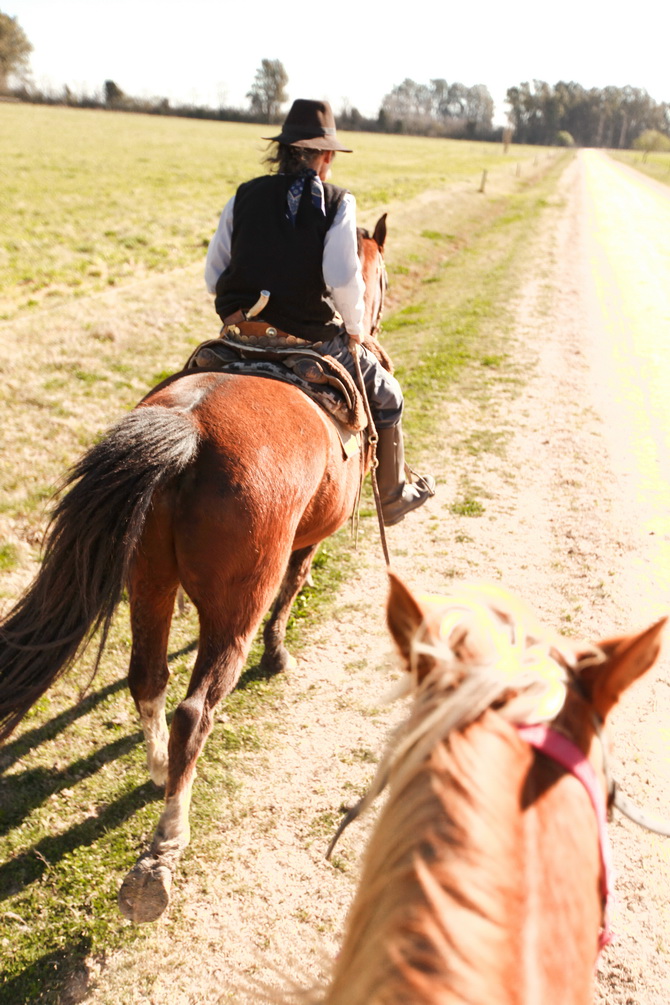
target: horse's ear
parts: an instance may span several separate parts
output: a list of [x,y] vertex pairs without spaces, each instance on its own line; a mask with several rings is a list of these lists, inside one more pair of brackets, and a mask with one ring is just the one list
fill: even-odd
[[598,715],[604,720],[623,693],[632,683],[643,675],[657,660],[661,647],[661,633],[668,619],[665,617],[638,634],[624,636],[601,641],[598,646],[607,657],[604,662],[586,667],[580,674],[580,681]]
[[387,622],[392,636],[408,671],[415,665],[420,680],[435,666],[435,660],[427,654],[420,654],[418,658],[412,654],[412,644],[417,633],[425,621],[425,615],[418,602],[408,588],[393,572],[389,572],[390,592],[387,604]]
[[385,212],[377,222],[374,230],[373,237],[379,247],[380,251],[383,251],[387,234],[386,221],[387,215]]

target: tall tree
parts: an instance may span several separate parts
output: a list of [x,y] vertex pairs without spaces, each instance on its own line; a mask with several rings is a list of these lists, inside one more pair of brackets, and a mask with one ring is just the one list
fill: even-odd
[[270,123],[278,120],[280,116],[281,105],[287,100],[286,86],[288,82],[288,76],[284,67],[280,60],[263,59],[256,73],[251,89],[247,95],[251,105],[251,110],[265,121]]
[[447,135],[479,135],[492,129],[493,102],[487,88],[483,85],[468,87],[460,83],[448,84],[444,78],[433,78],[428,85],[406,78],[401,84],[397,85],[383,98],[379,124],[379,128],[420,134]]
[[467,89],[465,111],[468,127],[468,131],[472,137],[492,130],[492,123],[494,108],[493,100],[486,85],[478,84]]
[[9,76],[14,75],[21,77],[27,69],[29,55],[33,48],[27,37],[15,18],[0,11],[0,92],[6,90]]
[[125,95],[121,88],[112,80],[107,79],[104,83],[104,91],[105,103],[108,108],[121,108],[125,100]]
[[448,114],[446,110],[448,99],[448,84],[446,80],[442,78],[436,78],[430,80],[430,87],[432,95],[433,105],[433,113],[438,120],[442,117]]
[[646,129],[656,129],[662,133],[670,133],[670,118],[667,104],[658,105],[644,90],[628,86],[621,88],[609,86],[603,89],[592,88],[587,91],[579,83],[559,81],[554,87],[543,81],[534,80],[532,87],[526,82],[507,90],[507,101],[510,106],[509,119],[515,130],[515,141],[522,143],[554,144],[558,133],[568,132],[577,144],[583,146],[628,147]]

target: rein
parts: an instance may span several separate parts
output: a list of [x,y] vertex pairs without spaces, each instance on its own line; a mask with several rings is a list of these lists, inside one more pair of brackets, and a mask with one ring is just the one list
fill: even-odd
[[[362,397],[368,423],[368,441],[371,452],[370,475],[378,521],[381,543],[387,569],[390,568],[390,555],[383,520],[382,507],[376,472],[378,465],[376,448],[378,441],[378,435],[374,424],[370,405],[365,387],[360,364],[360,346],[354,339],[349,338],[349,349],[354,360],[355,364],[358,387]],[[379,252],[380,272],[380,300],[376,317],[372,323],[370,333],[371,337],[376,337],[381,327],[381,322],[384,306],[384,298],[387,282],[385,264],[382,256]],[[360,490],[357,505],[360,504]]]
[[[601,745],[603,760],[603,770],[606,784],[608,808],[612,806],[637,825],[653,833],[666,837],[670,837],[670,820],[662,820],[637,807],[621,790],[610,769],[605,741],[602,728],[602,722],[596,714],[591,713],[593,727]],[[583,700],[588,701],[577,675],[571,674],[570,686]]]
[[357,382],[363,400],[368,423],[368,441],[371,451],[371,459],[370,474],[378,520],[382,548],[387,568],[390,567],[390,556],[383,522],[382,507],[376,472],[378,464],[376,449],[378,441],[378,434],[374,425],[372,414],[361,371],[359,353],[360,348],[359,344],[350,338],[349,343],[349,348],[355,362]]
[[603,751],[603,762],[608,798],[608,805],[613,806],[634,823],[642,828],[665,837],[670,837],[670,821],[659,819],[636,806],[622,791],[611,773],[605,751],[606,750],[600,721],[594,715],[594,723],[595,731],[601,743]]
[[370,334],[373,338],[377,336],[381,328],[381,321],[383,314],[385,303],[385,294],[388,286],[388,282],[385,264],[382,254],[379,251],[380,277],[380,295],[379,304],[376,317],[372,323]]
[[670,821],[661,820],[634,805],[630,799],[621,792],[615,780],[611,779],[611,802],[620,812],[637,825],[662,836],[670,837]]

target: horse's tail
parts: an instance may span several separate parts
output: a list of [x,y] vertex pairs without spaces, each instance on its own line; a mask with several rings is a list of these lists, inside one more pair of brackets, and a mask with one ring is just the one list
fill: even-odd
[[183,471],[196,456],[199,440],[198,430],[188,412],[156,405],[138,408],[122,419],[79,461],[66,478],[62,489],[69,489],[57,504],[46,534],[42,564],[35,580],[0,625],[0,740],[8,736],[28,710],[85,648],[100,628],[102,634],[94,666],[97,670],[114,612],[126,581],[130,562],[139,539],[155,490]]

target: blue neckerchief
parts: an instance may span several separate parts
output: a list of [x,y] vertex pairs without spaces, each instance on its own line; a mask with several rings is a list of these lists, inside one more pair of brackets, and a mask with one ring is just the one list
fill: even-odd
[[312,203],[325,217],[325,195],[322,182],[314,169],[304,169],[290,186],[287,195],[285,216],[295,228],[298,209],[306,181],[310,180],[310,194]]

